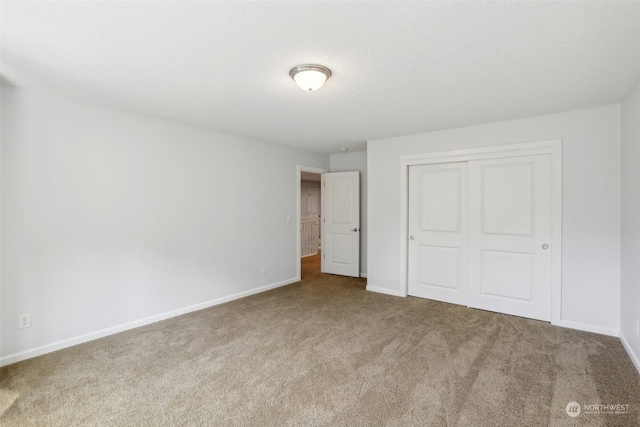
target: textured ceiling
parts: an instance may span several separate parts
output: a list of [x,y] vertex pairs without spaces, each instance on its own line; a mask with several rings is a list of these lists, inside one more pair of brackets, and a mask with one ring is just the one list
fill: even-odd
[[[640,75],[640,2],[101,2],[1,2],[1,74],[5,82],[130,111],[134,111],[324,153],[336,153],[340,147],[362,150],[366,140],[395,136],[610,104],[619,102]],[[322,91],[302,92],[289,77],[288,70],[299,63],[322,63],[334,72]]]

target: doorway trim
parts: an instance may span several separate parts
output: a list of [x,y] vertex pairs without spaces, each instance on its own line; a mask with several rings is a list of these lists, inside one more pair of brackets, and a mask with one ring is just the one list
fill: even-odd
[[551,295],[551,324],[562,324],[561,302],[562,292],[561,282],[562,242],[562,139],[555,139],[546,141],[510,144],[487,147],[406,155],[400,155],[400,239],[401,281],[403,285],[401,296],[406,297],[408,292],[408,194],[409,166],[467,161],[503,158],[519,156],[547,154],[551,154],[552,174],[551,180],[552,194],[551,220],[552,226],[552,248],[556,249],[552,252]]
[[297,173],[296,196],[297,203],[296,210],[296,277],[296,281],[301,281],[301,236],[300,232],[301,210],[301,177],[303,172],[318,174],[323,174],[329,172],[329,169],[302,165],[297,165]]

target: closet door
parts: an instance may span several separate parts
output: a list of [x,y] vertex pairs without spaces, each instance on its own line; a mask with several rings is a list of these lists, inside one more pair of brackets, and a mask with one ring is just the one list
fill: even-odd
[[551,222],[551,155],[538,155],[476,161],[470,161],[468,165],[469,181],[469,260],[468,264],[469,292],[469,306],[482,309],[541,320],[550,321],[551,285]]
[[466,275],[467,227],[467,162],[430,165],[409,166],[409,206],[408,291],[409,295],[432,299],[446,302],[467,305]]

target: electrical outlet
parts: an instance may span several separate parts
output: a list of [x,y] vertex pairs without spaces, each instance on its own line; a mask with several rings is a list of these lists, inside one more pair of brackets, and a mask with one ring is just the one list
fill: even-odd
[[261,273],[262,271],[262,274],[266,274],[267,272],[267,267],[268,266],[264,265],[262,267]]
[[26,313],[26,314],[19,315],[18,326],[18,328],[25,328],[30,327],[30,313]]

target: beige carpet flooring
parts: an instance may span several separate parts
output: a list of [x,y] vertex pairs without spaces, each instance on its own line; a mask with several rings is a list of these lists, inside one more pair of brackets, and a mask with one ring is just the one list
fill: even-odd
[[[0,387],[20,395],[0,419],[1,427],[20,426],[366,426],[455,426],[640,425],[640,378],[617,338],[555,327],[545,323],[416,298],[398,298],[365,291],[365,280],[318,274],[318,258],[305,259],[302,282],[87,343],[2,368],[0,372]],[[628,414],[585,413],[585,407],[595,404],[629,404]],[[573,419],[564,410],[571,400],[582,404],[582,413]]]

